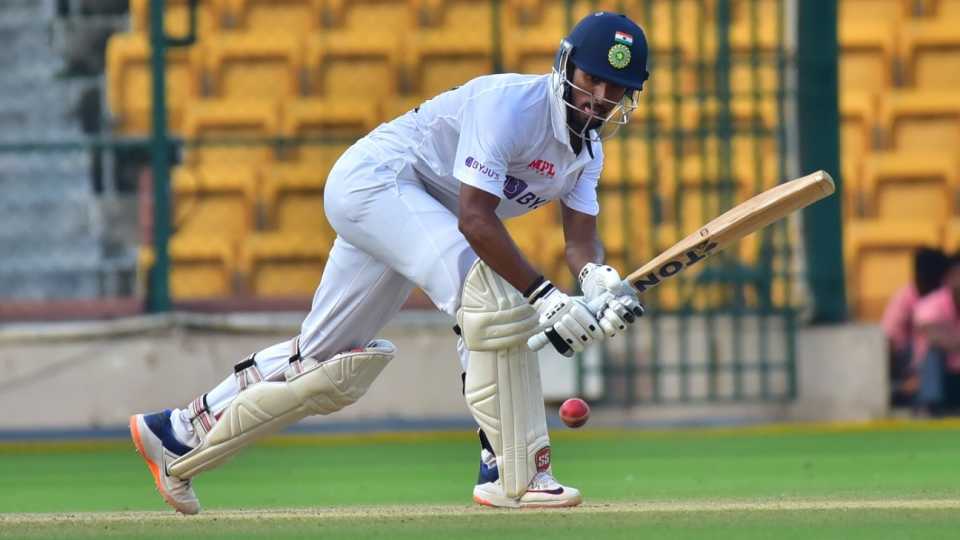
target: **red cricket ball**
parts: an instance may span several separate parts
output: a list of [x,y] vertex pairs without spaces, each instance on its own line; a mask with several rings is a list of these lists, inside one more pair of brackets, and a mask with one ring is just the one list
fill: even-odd
[[590,407],[585,401],[579,398],[570,398],[563,402],[559,410],[559,415],[562,421],[570,428],[578,428],[584,425],[589,418],[590,412]]

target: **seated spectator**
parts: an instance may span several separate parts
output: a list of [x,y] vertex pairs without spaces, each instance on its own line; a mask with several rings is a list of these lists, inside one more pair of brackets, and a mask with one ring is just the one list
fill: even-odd
[[913,313],[913,321],[915,329],[914,350],[914,365],[919,377],[919,388],[916,401],[921,411],[936,416],[955,411],[960,402],[960,308],[960,255],[954,255],[950,260],[949,268],[944,279],[944,285],[916,302]]
[[883,314],[882,325],[888,343],[888,369],[890,381],[892,406],[908,406],[913,404],[918,385],[918,378],[912,367],[914,332],[913,310],[918,301],[941,286],[948,264],[948,257],[939,249],[921,248],[914,253],[913,266],[913,282],[906,285],[895,294],[887,305]]

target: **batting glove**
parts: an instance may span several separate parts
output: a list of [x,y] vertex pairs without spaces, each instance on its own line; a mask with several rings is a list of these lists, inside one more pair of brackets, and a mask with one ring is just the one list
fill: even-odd
[[559,353],[570,356],[575,352],[582,352],[592,341],[604,338],[604,330],[583,296],[572,297],[559,290],[548,280],[542,277],[528,289],[527,299],[538,313],[541,328],[546,328],[545,333],[550,342]]
[[614,337],[617,333],[625,330],[628,325],[633,323],[644,314],[644,309],[634,291],[628,286],[624,285],[623,281],[618,272],[610,266],[587,263],[579,273],[580,285],[585,297],[591,306],[601,303],[601,307],[596,311],[600,325],[607,337]]

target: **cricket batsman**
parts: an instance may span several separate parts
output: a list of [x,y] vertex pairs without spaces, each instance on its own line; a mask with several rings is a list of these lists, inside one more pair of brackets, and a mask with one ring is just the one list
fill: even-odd
[[[325,213],[337,234],[321,280],[298,336],[256,352],[234,366],[234,373],[184,407],[130,417],[130,431],[135,446],[145,460],[163,499],[177,511],[193,515],[201,510],[191,479],[221,464],[250,444],[307,416],[332,414],[360,399],[396,352],[391,342],[373,337],[399,310],[415,286],[423,289],[438,309],[455,318],[466,403],[480,427],[481,468],[472,496],[478,504],[507,508],[576,506],[582,501],[579,490],[561,484],[553,477],[538,361],[526,340],[544,331],[557,351],[582,351],[596,341],[615,336],[644,312],[635,294],[621,287],[618,272],[604,263],[597,228],[597,186],[603,163],[602,140],[628,121],[647,77],[647,43],[643,30],[624,15],[599,11],[582,19],[561,43],[552,73],[544,75],[502,74],[479,77],[441,94],[366,135],[346,151],[331,169],[325,188]],[[583,296],[568,296],[535,269],[512,240],[502,221],[537,209],[554,200],[560,200],[567,263],[578,279]]]

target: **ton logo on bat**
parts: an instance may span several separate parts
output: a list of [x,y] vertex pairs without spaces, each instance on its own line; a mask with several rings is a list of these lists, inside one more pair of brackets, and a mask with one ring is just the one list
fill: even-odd
[[668,278],[678,273],[682,270],[711,255],[712,250],[719,245],[708,238],[683,253],[679,256],[666,262],[658,267],[655,271],[650,272],[632,282],[638,292],[643,292],[648,288],[655,286],[663,279]]

